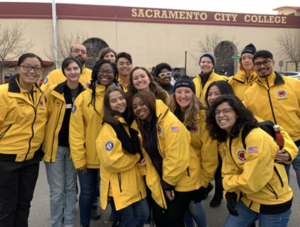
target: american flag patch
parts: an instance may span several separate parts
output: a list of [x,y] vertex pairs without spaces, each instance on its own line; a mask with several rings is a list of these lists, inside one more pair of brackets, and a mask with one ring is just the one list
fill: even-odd
[[171,131],[174,132],[178,132],[179,131],[178,127],[171,127]]
[[249,147],[248,150],[249,153],[254,153],[258,152],[258,147],[256,146],[252,147]]

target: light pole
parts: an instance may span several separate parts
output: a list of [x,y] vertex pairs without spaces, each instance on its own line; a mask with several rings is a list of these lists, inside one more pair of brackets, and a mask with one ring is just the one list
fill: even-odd
[[187,68],[187,53],[188,49],[186,47],[184,51],[185,51],[185,74],[186,76]]
[[56,5],[55,0],[52,0],[52,14],[53,26],[54,42],[54,51],[55,63],[55,67],[57,70],[59,66],[58,65],[58,54],[57,37],[57,20],[56,9]]

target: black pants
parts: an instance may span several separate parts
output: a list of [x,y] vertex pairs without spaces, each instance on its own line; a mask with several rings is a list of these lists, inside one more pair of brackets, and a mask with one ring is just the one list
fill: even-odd
[[32,199],[39,171],[40,153],[41,152],[37,151],[32,159],[24,162],[2,161],[0,159],[0,227],[28,227],[28,219],[29,215],[30,203]]
[[167,203],[168,209],[165,210],[155,203],[153,210],[154,210],[154,219],[156,223],[156,227],[185,227],[183,219],[188,208],[190,202],[193,200],[195,192],[194,191],[190,192],[179,192],[175,191],[175,198],[173,201],[169,201],[165,194],[165,196]]

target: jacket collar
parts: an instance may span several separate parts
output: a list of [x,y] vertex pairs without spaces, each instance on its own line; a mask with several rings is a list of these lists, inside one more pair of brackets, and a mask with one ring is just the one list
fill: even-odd
[[278,73],[274,71],[273,72],[273,73],[265,79],[261,78],[258,79],[258,81],[261,85],[265,85],[266,82],[268,82],[270,86],[281,84],[284,84],[285,82],[282,76]]
[[[61,83],[56,86],[53,90],[59,93],[59,94],[63,94],[65,87],[66,85],[67,87],[67,81],[65,81]],[[78,82],[78,87],[79,91],[81,91],[85,90],[81,83]]]
[[163,102],[164,101],[158,100],[156,100],[156,115],[158,119],[157,123],[158,122],[159,122],[163,120],[166,115],[170,110],[169,109]]
[[251,71],[249,77],[246,76],[246,72],[243,70],[239,70],[235,76],[233,76],[233,80],[235,80],[239,82],[245,83],[248,82],[246,81],[251,82],[257,79],[258,77],[258,76],[254,70]]
[[[11,80],[9,83],[8,87],[8,91],[12,93],[17,93],[21,94],[21,90],[18,80],[18,78],[15,78],[15,80]],[[35,90],[39,90],[41,94],[42,92],[38,86],[34,83],[33,88]]]

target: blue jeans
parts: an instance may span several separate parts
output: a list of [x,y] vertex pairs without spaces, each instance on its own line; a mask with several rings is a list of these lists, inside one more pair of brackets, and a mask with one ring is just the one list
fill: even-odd
[[257,220],[259,220],[259,226],[266,227],[288,227],[289,217],[291,213],[291,209],[281,214],[271,215],[257,213],[253,211],[244,205],[244,203],[240,200],[239,200],[236,206],[236,210],[238,211],[239,215],[240,216],[234,216],[230,214],[227,217],[224,227],[249,227]]
[[82,172],[78,172],[78,175],[80,187],[79,205],[80,217],[80,224],[83,225],[89,225],[91,220],[91,214],[94,198],[97,194],[97,186],[99,171],[99,169],[87,169],[87,173],[83,174]]
[[111,213],[113,218],[113,222],[116,223],[121,221],[121,216],[119,211],[116,211],[116,210],[113,198],[112,197],[110,201],[111,209]]
[[194,201],[191,201],[189,205],[188,209],[185,214],[184,221],[185,225],[188,227],[194,227],[194,219],[198,227],[207,227],[207,222],[205,212],[201,204],[202,203],[194,203]]
[[93,200],[93,206],[98,206],[99,202],[100,192],[100,176],[99,174],[101,173],[98,173],[98,181],[96,187],[97,187],[96,190],[96,194]]
[[76,173],[73,162],[69,158],[70,148],[58,146],[56,158],[55,162],[45,162],[47,178],[50,190],[50,207],[51,227],[61,227],[63,217],[65,225],[70,227],[74,225],[74,214],[76,203]]
[[[296,176],[299,189],[300,187],[300,145],[298,148],[298,154],[291,164],[292,164],[294,169],[296,173]],[[290,182],[290,176],[289,172],[290,168],[290,164],[285,166],[286,170],[289,182]]]
[[132,204],[127,207],[120,210],[119,211],[121,216],[121,220],[120,227],[142,227],[148,218],[150,214],[149,207],[147,201],[147,199],[146,198]]

